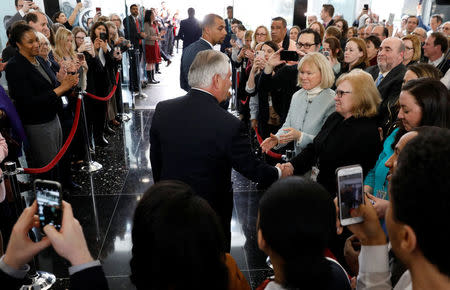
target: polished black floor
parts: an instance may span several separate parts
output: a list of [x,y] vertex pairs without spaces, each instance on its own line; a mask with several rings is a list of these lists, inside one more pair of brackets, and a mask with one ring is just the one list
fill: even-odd
[[[129,263],[131,255],[131,234],[133,213],[137,203],[145,190],[153,184],[152,173],[149,155],[149,131],[155,104],[152,104],[152,93],[158,91],[157,100],[165,99],[163,92],[169,92],[176,83],[178,75],[172,75],[166,72],[166,76],[161,76],[162,83],[146,90],[148,98],[144,100],[136,100],[136,108],[144,108],[130,110],[131,119],[122,125],[113,136],[109,137],[110,145],[102,149],[97,149],[94,159],[103,165],[103,169],[93,174],[83,173],[74,173],[74,180],[82,186],[83,190],[70,193],[65,199],[73,205],[75,216],[80,222],[83,227],[87,242],[93,257],[101,260],[111,289],[134,289],[129,279],[130,270]],[[234,189],[234,209],[232,223],[232,245],[231,254],[254,290],[270,273],[265,261],[267,257],[257,248],[256,235],[256,220],[258,203],[262,192],[257,190],[255,185],[234,171],[233,175]],[[57,256],[51,248],[39,254],[39,269],[54,273],[58,279],[57,284],[51,289],[65,289],[69,287],[67,261]],[[176,97],[167,93],[167,98]],[[177,62],[172,65],[178,66]]]

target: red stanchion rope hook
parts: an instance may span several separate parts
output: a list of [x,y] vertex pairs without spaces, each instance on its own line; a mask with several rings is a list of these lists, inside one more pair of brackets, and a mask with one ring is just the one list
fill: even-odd
[[[276,159],[280,159],[282,158],[282,154],[276,153],[270,150],[266,153],[266,154],[271,157]],[[257,126],[255,129],[256,136],[259,144],[260,144],[260,146],[263,141],[262,137],[259,134]]]
[[85,94],[89,97],[93,99],[95,99],[101,101],[107,101],[111,99],[115,92],[116,91],[119,79],[119,70],[116,74],[115,86],[114,84],[112,91],[105,97],[99,97],[90,93],[86,92]]
[[70,132],[69,135],[60,151],[58,153],[50,163],[44,167],[40,168],[24,168],[24,172],[30,174],[35,174],[44,173],[50,170],[59,162],[62,157],[66,152],[72,141],[78,126],[80,114],[81,106],[81,98],[79,97],[77,101],[76,106],[74,121]]

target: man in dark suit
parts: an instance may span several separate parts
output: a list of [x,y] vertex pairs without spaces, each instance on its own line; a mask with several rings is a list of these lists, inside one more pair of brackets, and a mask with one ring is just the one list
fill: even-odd
[[371,74],[379,91],[382,98],[382,101],[379,107],[377,116],[379,128],[380,126],[383,131],[383,136],[386,137],[391,133],[393,125],[397,118],[398,110],[396,105],[401,89],[404,75],[406,71],[406,67],[402,64],[405,47],[403,43],[399,38],[389,37],[382,42],[377,57],[378,64],[367,68],[366,71]]
[[428,58],[428,63],[431,64],[441,71],[442,75],[445,75],[447,71],[450,67],[450,61],[447,57],[448,41],[446,36],[439,32],[432,32],[427,38],[423,46],[424,52],[424,56]]
[[223,19],[219,15],[213,14],[209,14],[204,17],[202,28],[202,37],[187,48],[183,50],[181,61],[180,72],[180,87],[186,91],[190,91],[190,87],[188,83],[188,75],[189,69],[192,63],[198,52],[205,50],[212,49],[217,44],[222,43],[226,35],[225,24]]
[[188,11],[188,15],[189,17],[187,19],[181,20],[180,25],[180,29],[178,34],[178,38],[182,40],[183,40],[183,50],[189,46],[192,43],[196,41],[201,37],[202,33],[202,31],[201,26],[199,22],[195,17],[195,12],[194,8],[189,8]]
[[229,58],[224,54],[214,50],[207,50],[198,53],[189,71],[189,83],[192,87],[186,96],[161,102],[157,105],[150,130],[150,157],[152,166],[154,181],[174,179],[182,181],[192,186],[196,193],[206,199],[219,216],[229,243],[230,239],[230,226],[233,204],[233,195],[231,177],[231,169],[233,168],[249,179],[268,185],[274,182],[280,177],[292,174],[291,169],[282,170],[268,165],[256,159],[251,149],[249,136],[240,120],[221,108],[218,103],[225,101],[231,84],[230,78],[231,72]]
[[[138,72],[136,62],[140,63],[142,48],[142,39],[146,37],[145,33],[143,31],[143,27],[141,27],[141,23],[138,18],[139,12],[138,6],[135,3],[130,6],[130,15],[123,20],[125,38],[129,40],[135,49],[129,51],[130,63],[129,76],[130,74],[130,86],[129,84],[130,91],[135,92],[139,91],[139,86],[137,74]],[[138,60],[136,57],[135,50],[138,50]]]
[[[36,11],[40,11],[41,9],[40,8],[35,2],[31,1],[19,0],[15,0],[15,5],[17,12],[17,13],[4,22],[5,30],[6,30],[14,23],[18,21],[23,20],[26,14],[32,9]],[[50,25],[50,26],[54,24],[53,23],[49,17],[45,14],[42,14],[46,17],[47,21]],[[8,16],[5,16],[5,20],[6,18]]]
[[323,4],[322,7],[323,7],[321,11],[320,16],[323,22],[324,27],[326,28],[330,26],[334,25],[333,14],[334,16],[334,6],[330,4]]
[[220,51],[224,53],[226,53],[226,50],[232,47],[230,42],[231,38],[232,33],[233,35],[232,28],[232,23],[234,19],[233,16],[233,6],[228,6],[227,9],[227,19],[225,19],[225,27],[227,34],[222,44],[221,45]]

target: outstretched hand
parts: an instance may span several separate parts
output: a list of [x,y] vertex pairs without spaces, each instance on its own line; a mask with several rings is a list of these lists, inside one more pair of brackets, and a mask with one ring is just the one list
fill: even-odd
[[260,146],[262,149],[263,153],[267,153],[269,151],[278,144],[278,137],[275,135],[271,133],[270,132],[270,137],[266,138],[260,145]]

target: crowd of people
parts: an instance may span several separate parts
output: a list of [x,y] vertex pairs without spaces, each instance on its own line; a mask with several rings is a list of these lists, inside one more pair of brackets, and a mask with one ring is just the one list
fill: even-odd
[[[437,14],[430,17],[430,27],[423,24],[420,4],[417,15],[402,18],[401,28],[394,31],[392,23],[384,21],[365,7],[352,24],[335,14],[332,4],[324,4],[319,17],[308,15],[307,28],[289,27],[283,17],[273,17],[270,29],[262,25],[251,31],[233,16],[233,7],[228,6],[226,19],[216,14],[207,14],[201,23],[195,19],[195,9],[188,9],[189,18],[181,21],[178,36],[171,25],[176,22],[157,20],[169,14],[166,8],[145,10],[141,24],[138,18],[140,8],[136,5],[130,5],[131,15],[122,21],[117,15],[96,17],[88,31],[73,26],[73,21],[60,13],[52,18],[62,26],[56,32],[48,28],[46,16],[40,12],[28,12],[23,20],[11,25],[9,41],[14,50],[5,70],[10,95],[19,115],[10,114],[11,105],[0,108],[3,119],[23,121],[23,131],[10,122],[8,129],[27,139],[26,160],[35,167],[45,166],[59,150],[73,119],[76,86],[102,97],[107,95],[115,83],[115,74],[119,71],[123,52],[144,46],[148,83],[157,83],[155,76],[162,57],[169,64],[175,38],[184,40],[180,71],[180,87],[188,92],[185,96],[157,103],[150,130],[150,156],[155,184],[144,194],[135,211],[132,237],[131,282],[139,289],[251,289],[230,254],[231,236],[230,227],[233,205],[232,168],[266,190],[261,197],[257,219],[257,245],[270,259],[274,272],[258,289],[438,289],[450,288],[450,263],[442,253],[450,242],[448,233],[450,206],[448,192],[450,167],[450,65],[449,50],[450,24]],[[51,244],[55,251],[70,262],[72,289],[108,289],[107,283],[99,261],[94,261],[88,251],[81,227],[74,218],[70,204],[64,203],[62,226],[60,233],[48,224],[43,230],[48,238],[38,242],[30,241],[26,234],[34,225],[35,203],[24,211],[14,227],[6,253],[0,260],[0,278],[13,288],[23,283],[29,259]],[[351,214],[363,216],[363,221],[343,229],[340,225],[336,178],[337,168],[356,164],[362,167],[365,202]],[[121,96],[116,94],[108,103],[89,99],[86,103],[90,137],[99,145],[107,145],[104,135],[115,123]],[[231,86],[234,90],[239,119],[228,112]],[[257,156],[250,136],[259,136],[261,153]],[[131,71],[139,52],[130,54],[130,87],[133,77]],[[282,161],[279,156],[293,150],[293,156]],[[73,149],[72,155],[82,159],[84,152]],[[220,52],[213,48],[220,43]],[[85,281],[95,281],[94,287]]]

